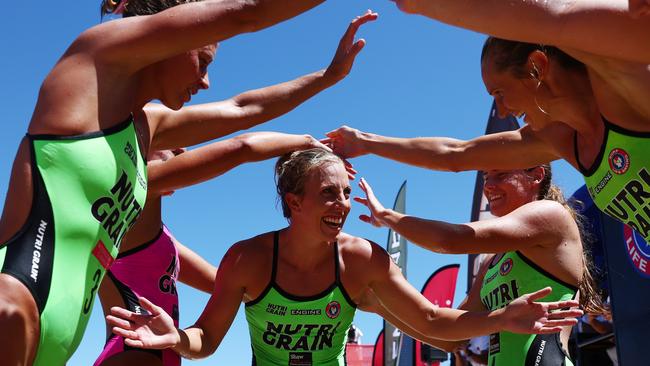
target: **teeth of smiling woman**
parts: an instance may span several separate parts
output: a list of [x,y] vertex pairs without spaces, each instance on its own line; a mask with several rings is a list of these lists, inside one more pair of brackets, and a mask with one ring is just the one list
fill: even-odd
[[327,223],[335,225],[340,225],[342,222],[342,218],[338,217],[339,218],[331,217],[325,217],[323,220]]

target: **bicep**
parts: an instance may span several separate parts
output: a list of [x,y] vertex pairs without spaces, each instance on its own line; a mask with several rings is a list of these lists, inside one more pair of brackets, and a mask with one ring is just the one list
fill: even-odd
[[240,130],[241,121],[245,118],[245,112],[233,99],[183,107],[178,112],[167,109],[163,115],[160,110],[166,107],[156,107],[155,112],[159,117],[150,123],[155,125],[152,142],[152,146],[157,149],[165,149],[189,146],[211,139],[222,137]]
[[[557,237],[562,235],[561,231],[564,226],[561,221],[567,218],[565,213],[558,210],[546,211],[539,201],[532,204],[528,204],[518,208],[505,216],[468,223],[463,225],[469,228],[472,237],[460,241],[465,243],[462,248],[468,253],[497,253],[523,249],[535,246],[544,246],[554,241]],[[552,217],[558,213],[561,217]]]
[[452,158],[458,161],[458,164],[467,164],[469,169],[478,170],[503,169],[521,169],[545,163],[559,158],[548,144],[541,140],[527,125],[517,130],[484,135],[456,145],[457,154],[452,154]]
[[[229,38],[239,33],[251,30],[249,22],[244,20],[245,2],[227,1],[206,1],[182,4],[152,15],[137,16],[120,19],[104,23],[90,29],[82,34],[76,43],[94,53],[98,59],[133,71],[167,58]],[[139,57],[132,57],[135,53]]]

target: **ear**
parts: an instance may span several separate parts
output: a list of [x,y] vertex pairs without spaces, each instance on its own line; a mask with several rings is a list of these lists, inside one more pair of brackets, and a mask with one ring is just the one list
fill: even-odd
[[533,179],[534,183],[539,184],[543,181],[547,173],[544,167],[540,166],[538,166],[528,171],[528,175]]
[[300,212],[301,208],[301,201],[302,201],[300,196],[292,193],[286,193],[284,198],[286,204],[292,213],[295,212]]
[[535,50],[529,54],[528,58],[528,62],[529,72],[533,78],[540,81],[543,80],[547,72],[548,72],[549,60],[548,56],[541,50]]

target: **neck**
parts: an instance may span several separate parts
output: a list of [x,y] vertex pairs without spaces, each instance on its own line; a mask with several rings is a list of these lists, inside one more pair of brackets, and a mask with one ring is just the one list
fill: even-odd
[[549,106],[553,120],[562,122],[574,129],[580,134],[589,138],[596,137],[598,129],[594,128],[596,125],[602,125],[599,111],[588,76],[585,72],[569,71],[557,66],[558,72],[544,81],[549,91],[550,95]]
[[148,103],[152,100],[157,99],[160,97],[156,91],[158,90],[157,85],[157,79],[155,76],[155,72],[153,71],[151,66],[142,69],[138,74],[137,79],[137,89],[133,107],[134,111],[140,110]]
[[282,248],[282,257],[289,262],[293,264],[298,268],[308,269],[312,268],[324,260],[332,255],[332,246],[335,241],[327,241],[312,234],[306,230],[301,229],[305,225],[291,223],[287,229],[281,232],[279,238]]

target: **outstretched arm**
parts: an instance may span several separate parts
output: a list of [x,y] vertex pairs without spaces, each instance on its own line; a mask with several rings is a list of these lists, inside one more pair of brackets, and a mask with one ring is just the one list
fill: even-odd
[[378,15],[369,11],[352,20],[342,38],[330,64],[327,68],[290,81],[259,89],[248,91],[223,101],[185,107],[175,112],[159,104],[150,104],[145,107],[149,125],[156,126],[152,146],[153,150],[190,146],[208,139],[216,138],[266,122],[287,113],[315,95],[344,79],[350,72],[356,57],[365,45],[365,39],[355,40],[356,33],[363,24],[377,19]]
[[435,307],[406,281],[398,268],[381,248],[373,244],[373,257],[367,267],[368,275],[372,281],[368,285],[374,292],[385,309],[417,332],[428,337],[454,341],[467,339],[476,336],[489,334],[503,330],[518,333],[529,333],[538,334],[559,332],[563,326],[573,325],[578,321],[573,317],[581,315],[582,311],[577,309],[559,310],[578,306],[578,302],[574,300],[545,303],[535,302],[551,293],[551,289],[547,288],[517,298],[504,308],[489,312],[470,312],[461,310]]
[[355,197],[355,201],[362,203],[370,210],[370,215],[361,215],[359,219],[377,226],[388,226],[415,244],[435,252],[456,254],[502,252],[524,249],[531,246],[555,246],[572,233],[578,234],[575,223],[566,209],[557,202],[545,200],[531,202],[502,217],[462,224],[455,224],[409,216],[383,207],[374,194],[370,185],[362,177],[358,185],[366,194],[366,198]]
[[393,0],[405,12],[419,14],[452,25],[503,38],[527,42],[554,45],[562,48],[573,49],[598,55],[635,62],[650,63],[650,47],[648,41],[650,30],[650,23],[646,18],[636,19],[631,15],[645,13],[639,0],[551,0],[538,1],[518,0],[507,1],[495,0],[447,0],[439,1],[417,0]]
[[215,280],[217,269],[215,266],[209,263],[203,258],[196,253],[179,242],[175,240],[174,241],[178,251],[181,271],[179,273],[179,281],[180,281],[192,287],[210,294],[215,286]]
[[320,4],[323,0],[207,0],[179,5],[150,16],[131,17],[103,23],[84,32],[69,50],[83,49],[93,54],[95,59],[107,65],[119,66],[120,72],[131,72],[164,59],[198,48],[221,41],[242,33],[258,31],[298,15]]
[[242,280],[246,275],[237,263],[240,255],[236,244],[227,252],[222,261],[216,276],[214,292],[202,314],[194,325],[184,330],[178,329],[174,327],[172,318],[160,308],[154,305],[144,298],[140,299],[141,305],[152,315],[139,315],[122,308],[116,307],[111,309],[111,315],[107,316],[107,320],[113,327],[114,333],[125,338],[125,344],[132,347],[155,349],[171,348],[184,357],[190,359],[207,357],[215,351],[232,323],[244,295],[245,287]]
[[227,140],[219,141],[185,152],[166,161],[153,161],[148,168],[148,195],[160,195],[184,187],[202,182],[222,174],[239,165],[249,162],[259,161],[284,154],[291,151],[324,146],[310,135],[294,135],[271,132],[255,132],[241,135]]
[[442,137],[399,138],[383,136],[364,132],[345,126],[343,126],[326,134],[328,138],[322,141],[332,147],[336,153],[347,158],[368,154],[375,154],[393,160],[412,165],[435,170],[451,171],[528,168],[534,165],[558,159],[557,155],[553,153],[548,145],[542,141],[527,125],[516,131],[502,132],[478,137],[474,139],[466,141]]

